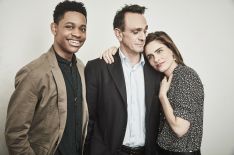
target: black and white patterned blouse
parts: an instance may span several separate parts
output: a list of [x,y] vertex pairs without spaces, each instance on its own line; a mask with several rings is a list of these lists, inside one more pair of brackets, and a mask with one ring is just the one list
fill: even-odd
[[203,123],[203,111],[204,95],[204,91],[202,83],[197,73],[193,69],[186,66],[178,65],[173,72],[173,76],[171,84],[167,95],[176,117],[180,117],[190,122],[190,128],[186,134],[179,138],[176,135],[170,127],[166,120],[164,114],[161,115],[160,126],[158,138],[158,145],[163,149],[175,152],[186,152],[195,151],[200,149],[202,139]]

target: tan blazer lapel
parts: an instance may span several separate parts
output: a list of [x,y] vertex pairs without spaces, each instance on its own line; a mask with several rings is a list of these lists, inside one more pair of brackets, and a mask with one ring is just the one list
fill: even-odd
[[60,122],[59,140],[59,143],[62,137],[63,132],[65,128],[66,121],[67,115],[67,98],[66,87],[64,79],[61,71],[58,65],[58,64],[53,48],[51,47],[48,53],[48,60],[50,64],[52,73],[55,80],[55,82],[57,87],[58,95],[58,105],[59,115],[60,117],[58,118]]

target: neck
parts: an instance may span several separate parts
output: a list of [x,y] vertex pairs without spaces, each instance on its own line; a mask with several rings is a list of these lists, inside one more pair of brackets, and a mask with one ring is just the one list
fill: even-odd
[[127,52],[124,48],[120,47],[121,52],[128,58],[133,66],[139,62],[141,57],[141,53],[133,52],[129,51]]
[[175,61],[174,63],[172,63],[168,70],[167,70],[163,73],[168,77],[172,74],[174,70],[178,65]]
[[68,53],[64,51],[60,48],[59,47],[57,44],[53,44],[53,47],[56,53],[61,57],[69,61],[71,61],[73,56],[73,53]]

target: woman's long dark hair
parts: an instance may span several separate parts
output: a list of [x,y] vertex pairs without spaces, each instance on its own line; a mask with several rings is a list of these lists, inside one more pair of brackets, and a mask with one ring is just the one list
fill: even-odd
[[185,65],[183,61],[183,59],[178,49],[172,40],[169,36],[169,35],[162,31],[155,31],[157,32],[149,33],[146,38],[145,46],[146,48],[146,45],[153,41],[158,41],[166,46],[172,51],[175,58],[175,60],[178,64]]

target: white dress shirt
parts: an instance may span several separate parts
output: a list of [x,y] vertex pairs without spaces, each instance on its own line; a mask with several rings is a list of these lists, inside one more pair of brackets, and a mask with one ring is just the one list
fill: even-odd
[[122,65],[124,74],[126,87],[127,97],[127,113],[128,111],[127,126],[126,131],[124,139],[123,144],[124,145],[131,147],[144,146],[145,144],[145,88],[144,77],[144,73],[143,69],[145,62],[143,55],[141,55],[141,59],[140,60],[137,64],[133,65],[131,64],[129,59],[122,53],[120,49],[119,48],[119,53],[121,60]]

